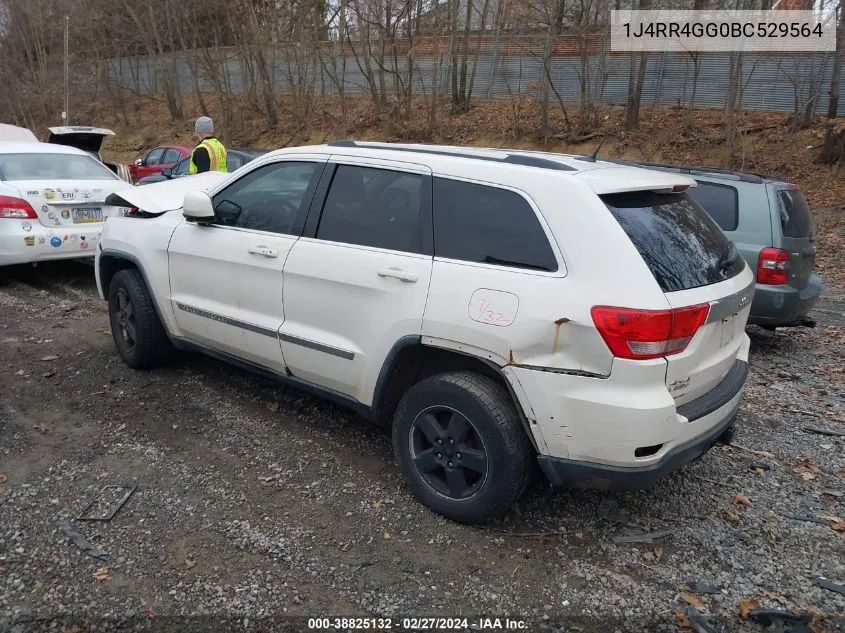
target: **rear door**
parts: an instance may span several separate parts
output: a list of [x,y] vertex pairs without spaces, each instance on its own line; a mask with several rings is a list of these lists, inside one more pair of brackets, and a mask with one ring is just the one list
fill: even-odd
[[161,146],[150,151],[144,158],[141,165],[137,169],[137,179],[159,173],[162,168],[160,164],[166,150]]
[[749,314],[753,292],[753,274],[734,246],[708,214],[686,193],[660,193],[641,191],[600,196],[629,237],[648,266],[671,308],[710,304],[707,321],[699,329],[683,352],[666,356],[667,364],[666,385],[678,404],[683,404],[711,390],[726,376],[742,353],[747,340],[744,328]]
[[[354,397],[368,405],[376,378],[392,345],[404,335],[420,334],[432,270],[431,221],[431,172],[426,166],[369,159],[336,158],[339,165],[328,165],[314,204],[323,206],[319,217],[312,211],[303,237],[293,246],[284,268],[284,297],[285,319],[280,331],[285,361],[294,376]],[[328,192],[320,193],[328,183]]]
[[779,247],[789,252],[790,256],[789,265],[789,284],[800,290],[805,288],[813,271],[816,252],[816,234],[815,227],[809,207],[803,194],[794,185],[785,185],[774,189],[775,230],[781,234],[781,241]]

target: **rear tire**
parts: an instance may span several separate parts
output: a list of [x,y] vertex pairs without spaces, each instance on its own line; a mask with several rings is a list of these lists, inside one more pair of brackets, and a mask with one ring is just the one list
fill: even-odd
[[134,369],[152,368],[162,364],[171,356],[173,349],[166,332],[157,314],[152,298],[139,272],[134,269],[125,269],[116,273],[109,287],[108,296],[109,314],[112,334],[118,353],[125,364]]
[[392,431],[394,451],[407,482],[415,496],[437,513],[460,523],[482,522],[502,515],[516,502],[528,486],[535,455],[512,401],[504,387],[488,377],[472,372],[454,372],[435,375],[416,384],[404,395],[397,408]]

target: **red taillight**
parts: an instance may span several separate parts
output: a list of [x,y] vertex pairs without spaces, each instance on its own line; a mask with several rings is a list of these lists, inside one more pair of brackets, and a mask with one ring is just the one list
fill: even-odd
[[22,199],[10,196],[4,196],[0,195],[0,219],[4,218],[13,219],[37,219],[38,217],[35,211],[27,201]]
[[640,360],[656,358],[679,353],[685,349],[698,330],[706,321],[710,308],[709,303],[675,309],[655,311],[603,306],[594,306],[591,312],[594,323],[614,356],[621,358]]
[[790,256],[787,250],[770,247],[761,250],[758,261],[757,274],[757,283],[772,285],[780,285],[788,283],[789,277],[789,262]]

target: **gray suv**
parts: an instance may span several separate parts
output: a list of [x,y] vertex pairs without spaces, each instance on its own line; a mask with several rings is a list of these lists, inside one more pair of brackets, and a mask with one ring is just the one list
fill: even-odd
[[698,182],[698,186],[690,189],[689,193],[710,215],[734,244],[755,273],[756,287],[749,323],[772,329],[776,327],[816,324],[807,315],[819,297],[822,287],[822,278],[813,272],[816,249],[816,231],[812,216],[804,196],[795,185],[770,177],[700,166],[690,167],[610,159],[611,162],[687,174]]

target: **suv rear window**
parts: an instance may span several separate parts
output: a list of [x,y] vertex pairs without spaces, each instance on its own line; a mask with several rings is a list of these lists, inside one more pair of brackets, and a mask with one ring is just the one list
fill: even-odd
[[717,283],[736,276],[743,270],[745,263],[732,244],[708,214],[687,194],[665,194],[649,192],[626,192],[615,194],[602,195],[601,198],[633,243],[664,292],[684,290]]
[[735,231],[738,227],[738,193],[735,187],[707,182],[697,181],[698,185],[689,189],[690,196],[703,207],[723,231]]
[[778,209],[783,236],[795,238],[811,237],[814,231],[814,226],[811,214],[805,198],[800,191],[792,189],[778,191]]

